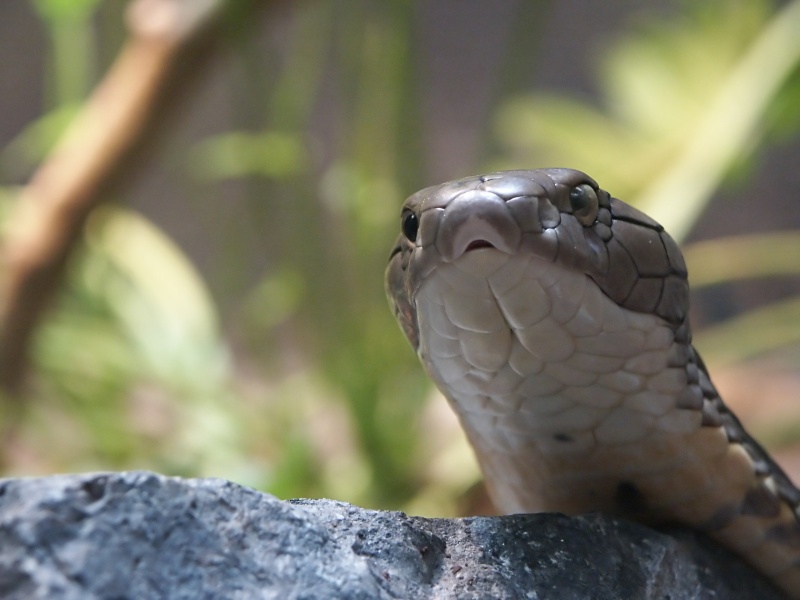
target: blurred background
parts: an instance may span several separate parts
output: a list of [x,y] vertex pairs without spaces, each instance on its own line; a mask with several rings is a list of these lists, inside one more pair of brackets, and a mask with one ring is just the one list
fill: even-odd
[[[7,476],[98,470],[147,469],[180,476],[219,476],[285,497],[324,497],[436,517],[489,511],[472,454],[444,400],[435,393],[389,312],[383,293],[383,269],[399,225],[399,207],[404,197],[425,186],[487,170],[560,166],[583,169],[613,194],[650,212],[683,244],[690,270],[695,340],[724,399],[796,479],[800,479],[800,40],[800,2],[579,0],[291,1],[205,0],[194,5],[217,8],[197,30],[178,0],[9,0],[0,3],[0,220],[2,226],[0,320],[6,373],[0,383],[0,469]],[[125,109],[130,99],[132,114],[148,117],[117,131],[107,107]],[[62,158],[113,162],[85,175],[80,167],[47,169]],[[139,97],[127,89],[152,75],[161,72],[156,93]],[[51,271],[23,270],[37,248],[56,265]]]

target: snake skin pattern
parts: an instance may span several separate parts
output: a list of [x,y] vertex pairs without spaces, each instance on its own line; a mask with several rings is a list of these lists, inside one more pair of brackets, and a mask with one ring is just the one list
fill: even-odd
[[407,199],[402,208],[401,230],[386,270],[386,289],[394,314],[430,376],[454,408],[475,451],[494,503],[503,512],[555,511],[576,514],[599,510],[649,523],[678,522],[702,530],[743,557],[794,598],[800,598],[800,492],[723,403],[690,339],[687,272],[679,247],[657,222],[600,189],[588,175],[568,168],[490,173],[426,188]]

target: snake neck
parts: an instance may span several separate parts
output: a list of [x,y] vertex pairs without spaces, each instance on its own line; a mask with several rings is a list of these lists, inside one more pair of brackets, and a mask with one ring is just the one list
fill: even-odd
[[[584,275],[533,256],[509,255],[490,248],[469,252],[454,263],[444,264],[420,287],[416,300],[421,336],[419,350],[431,376],[454,407],[478,455],[496,505],[505,512],[557,509],[566,512],[629,510],[629,498],[621,497],[618,489],[638,473],[652,472],[660,455],[672,466],[680,438],[697,430],[703,417],[696,407],[702,400],[699,389],[691,390],[686,370],[686,344],[676,341],[674,329],[658,317],[626,310],[609,299]],[[643,452],[643,444],[653,448]]]

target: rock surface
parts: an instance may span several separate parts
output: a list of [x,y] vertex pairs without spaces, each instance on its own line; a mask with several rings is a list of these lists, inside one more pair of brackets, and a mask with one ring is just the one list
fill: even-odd
[[669,535],[600,515],[573,518],[552,514],[454,519],[424,519],[393,512],[372,511],[329,500],[283,501],[224,480],[168,478],[143,471],[0,480],[0,597],[9,600],[51,599],[277,599],[572,599],[770,599],[782,596],[735,558],[691,532],[675,530]]

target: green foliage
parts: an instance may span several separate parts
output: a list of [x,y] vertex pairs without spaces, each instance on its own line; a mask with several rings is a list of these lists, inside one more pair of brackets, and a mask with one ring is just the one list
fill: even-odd
[[49,35],[50,43],[49,77],[45,83],[48,88],[47,103],[54,108],[64,108],[69,105],[79,103],[88,92],[92,76],[94,36],[92,21],[94,14],[103,3],[99,0],[32,0],[32,4],[41,17]]
[[304,171],[307,160],[302,142],[295,136],[274,132],[255,134],[243,132],[229,132],[208,140],[195,148],[192,162],[194,174],[198,179],[216,181],[232,178],[252,176],[281,179],[296,175]]
[[32,0],[32,4],[43,19],[53,26],[59,26],[66,21],[72,21],[85,20],[91,18],[92,14],[101,2],[101,0]]
[[27,171],[40,162],[53,146],[77,113],[77,105],[69,104],[47,113],[26,127],[21,134],[2,150],[0,157],[8,171]]
[[[153,461],[154,468],[191,473],[204,472],[227,462],[219,455],[229,455],[238,445],[235,434],[237,416],[224,405],[233,395],[229,355],[218,329],[217,316],[204,284],[179,250],[149,223],[130,211],[108,207],[96,210],[87,228],[85,249],[73,269],[68,292],[57,314],[45,325],[37,339],[36,356],[40,378],[37,388],[49,414],[68,409],[63,418],[82,430],[94,453],[97,468],[105,464],[120,468],[142,459]],[[181,440],[179,453],[171,454],[173,440]],[[152,428],[157,437],[151,440],[147,429]],[[69,453],[69,443],[60,450]]]

